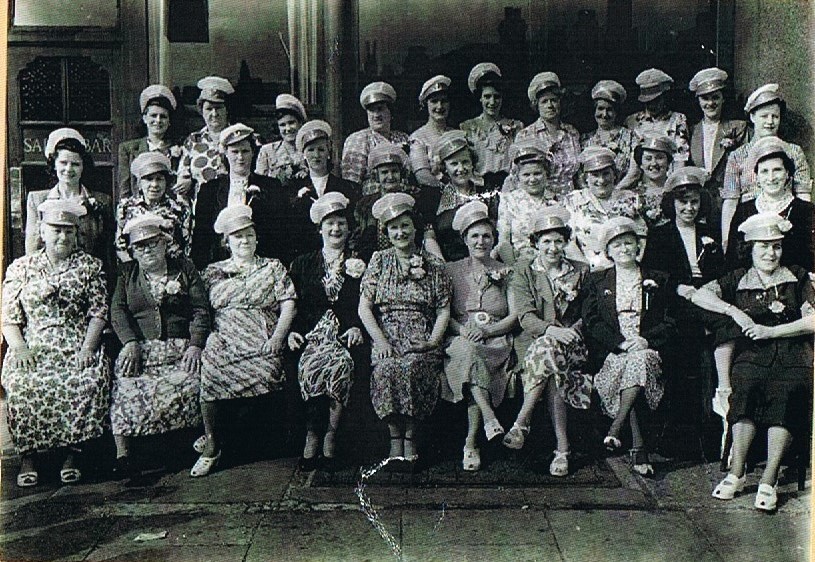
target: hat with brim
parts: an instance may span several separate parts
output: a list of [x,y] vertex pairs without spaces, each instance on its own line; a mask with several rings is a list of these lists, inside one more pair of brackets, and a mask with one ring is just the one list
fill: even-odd
[[131,162],[130,169],[131,174],[138,179],[148,176],[155,173],[171,174],[171,163],[168,157],[161,153],[152,151],[140,154]]
[[57,144],[61,141],[68,139],[72,139],[76,140],[84,146],[86,141],[82,135],[75,129],[66,127],[54,130],[48,135],[44,151],[45,158],[48,158],[53,155]]
[[81,218],[87,213],[87,209],[82,205],[74,201],[61,199],[46,199],[37,207],[37,211],[40,218],[40,222],[55,226],[78,226]]
[[640,89],[638,100],[644,103],[651,101],[670,90],[674,80],[666,73],[656,68],[652,68],[642,71],[636,78],[636,82]]
[[520,142],[512,145],[510,149],[510,156],[513,163],[517,166],[529,163],[544,163],[546,159],[546,153],[538,146],[534,142],[528,141],[526,142]]
[[783,239],[786,233],[790,230],[792,226],[790,222],[774,212],[764,212],[751,216],[739,225],[738,231],[744,233],[744,240],[748,242],[753,241],[773,241]]
[[648,136],[643,138],[641,142],[635,147],[635,151],[640,150],[638,151],[648,150],[662,152],[666,154],[670,157],[672,157],[674,152],[674,143],[669,137],[663,136]]
[[145,213],[129,220],[123,228],[122,233],[128,237],[128,244],[133,245],[160,236],[166,238],[170,237],[164,230],[168,225],[168,221],[153,213]]
[[394,104],[397,98],[395,89],[389,84],[385,82],[380,81],[371,83],[364,87],[360,95],[360,102],[363,108],[367,109],[369,105],[379,102],[386,102],[390,104]]
[[434,147],[434,151],[438,160],[442,162],[451,156],[462,150],[467,149],[470,147],[464,132],[459,130],[451,130],[442,134],[436,142]]
[[613,80],[600,80],[592,89],[591,94],[592,100],[604,100],[616,105],[620,105],[624,103],[627,98],[627,94],[625,89],[620,83]]
[[478,83],[491,74],[500,79],[502,75],[499,67],[493,63],[483,62],[474,66],[468,77],[468,87],[473,94],[482,86]]
[[543,208],[535,215],[531,232],[533,234],[540,234],[554,230],[570,229],[568,222],[570,218],[570,213],[563,207],[559,205],[551,205]]
[[625,217],[613,217],[606,222],[600,240],[600,248],[605,249],[612,240],[620,236],[627,234],[632,234],[636,236],[640,235],[641,230],[638,226],[632,219]]
[[307,117],[305,108],[298,98],[288,93],[284,93],[277,96],[275,104],[276,110],[276,114],[278,119],[287,113],[295,115],[300,121],[302,123],[306,121]]
[[235,90],[229,81],[223,77],[215,76],[209,76],[203,78],[198,81],[197,86],[201,91],[198,98],[199,102],[208,101],[214,103],[225,103],[227,96],[233,94]]
[[254,132],[254,130],[246,125],[241,123],[236,123],[222,130],[219,137],[219,146],[222,152],[225,152],[226,147],[237,143],[249,138]]
[[306,146],[312,142],[321,139],[325,139],[330,140],[332,133],[331,127],[327,122],[320,120],[312,120],[307,122],[298,130],[295,141],[296,150],[302,153]]
[[310,220],[315,224],[318,225],[328,216],[332,214],[346,211],[350,202],[346,196],[339,192],[329,192],[318,198],[312,205],[309,211]]
[[780,157],[784,155],[788,158],[790,158],[787,148],[787,143],[776,136],[769,136],[758,139],[751,147],[748,153],[748,170],[754,170],[761,160],[773,155]]
[[487,205],[481,201],[470,201],[458,209],[453,217],[452,228],[457,232],[464,234],[472,225],[482,222],[491,222],[490,219]]
[[547,91],[551,91],[555,93],[560,97],[563,93],[560,80],[557,74],[553,72],[542,72],[533,77],[527,91],[529,100],[531,104],[537,103],[538,97]]
[[415,199],[411,196],[405,193],[390,193],[386,194],[376,201],[372,208],[372,215],[383,225],[392,220],[400,216],[413,210],[415,203]]
[[610,167],[616,170],[615,161],[615,154],[608,148],[597,146],[591,146],[584,149],[579,156],[579,161],[582,167],[583,171],[587,173],[599,171]]
[[239,204],[224,208],[218,215],[214,224],[213,229],[217,234],[225,235],[229,235],[249,227],[255,226],[252,220],[252,208],[248,205]]
[[728,75],[724,70],[714,67],[701,70],[694,75],[689,84],[689,90],[697,96],[705,95],[717,91],[724,89]]
[[451,80],[449,77],[442,75],[438,75],[426,81],[423,85],[418,98],[420,104],[425,104],[431,96],[442,93],[446,94],[451,84]]
[[744,108],[747,114],[751,113],[759,107],[772,103],[776,103],[783,104],[784,100],[779,90],[779,85],[775,83],[769,83],[758,88],[749,95]]
[[167,100],[172,109],[176,109],[177,105],[175,97],[169,88],[160,84],[154,84],[148,86],[141,92],[139,100],[142,113],[144,113],[150,101],[156,99],[162,98]]
[[701,189],[709,179],[709,175],[705,169],[693,166],[688,166],[679,168],[669,174],[665,184],[665,193],[670,192],[681,188],[686,189],[694,188]]
[[368,169],[373,170],[378,167],[385,164],[397,164],[403,168],[406,164],[408,157],[402,148],[392,143],[386,142],[378,144],[371,149],[368,155]]

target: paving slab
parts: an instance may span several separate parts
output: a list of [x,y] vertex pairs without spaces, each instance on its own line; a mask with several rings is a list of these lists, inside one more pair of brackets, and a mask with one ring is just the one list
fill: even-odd
[[652,509],[655,505],[653,499],[641,489],[613,488],[528,488],[523,490],[524,504],[532,508],[567,509]]
[[508,545],[497,546],[493,545],[477,545],[455,544],[443,549],[428,545],[407,546],[403,553],[403,562],[486,562],[552,562],[563,561],[555,548],[527,545],[516,546]]
[[406,500],[405,505],[413,507],[429,507],[433,509],[438,509],[443,505],[452,508],[521,508],[525,502],[524,491],[518,488],[483,487],[473,488],[460,486],[458,487],[440,486],[438,487],[423,487],[406,489]]
[[125,546],[115,548],[101,548],[93,552],[86,558],[84,562],[241,562],[246,554],[248,546],[174,546],[166,544],[133,543]]

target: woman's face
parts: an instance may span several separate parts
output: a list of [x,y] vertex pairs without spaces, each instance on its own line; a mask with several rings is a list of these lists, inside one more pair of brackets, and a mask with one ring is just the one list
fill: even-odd
[[389,192],[395,190],[401,186],[402,180],[402,169],[400,165],[396,163],[385,163],[387,164],[382,164],[376,168],[377,177],[379,182],[382,187],[384,192]]
[[469,183],[472,178],[473,170],[473,164],[472,157],[469,150],[465,148],[451,155],[444,160],[444,166],[446,173],[450,179],[452,184],[457,187],[469,187]]
[[645,107],[647,112],[652,115],[658,115],[664,112],[667,106],[667,100],[665,94],[663,93],[656,98],[645,103]]
[[56,225],[41,223],[40,234],[47,251],[54,256],[59,259],[67,257],[75,250],[77,243],[77,230],[76,226]]
[[546,266],[559,266],[563,260],[567,241],[561,232],[553,231],[549,231],[542,234],[538,241],[537,246],[538,254]]
[[168,129],[170,124],[170,115],[166,108],[156,105],[148,105],[142,116],[142,120],[147,128],[148,135],[162,138]]
[[694,225],[701,206],[701,197],[699,193],[695,191],[690,191],[674,199],[674,206],[676,217],[678,223],[686,226],[690,226]]
[[82,157],[77,153],[66,149],[62,149],[57,152],[55,160],[55,170],[58,181],[62,184],[75,187],[79,186],[84,167]]
[[669,163],[669,156],[663,152],[654,150],[644,149],[642,154],[641,167],[644,175],[649,179],[658,183],[663,183],[667,178]]
[[249,259],[255,255],[257,244],[257,237],[254,227],[250,226],[227,235],[227,242],[231,255],[236,258]]
[[719,121],[721,120],[724,98],[721,90],[716,91],[700,95],[697,98],[699,105],[702,110],[705,117],[713,121]]
[[639,246],[639,242],[637,236],[632,233],[626,233],[612,239],[607,246],[607,253],[610,259],[617,265],[626,265],[635,262],[638,254]]
[[519,183],[524,190],[531,195],[538,195],[544,192],[546,184],[546,176],[543,164],[538,162],[522,163],[518,170],[518,179]]
[[758,108],[751,112],[749,117],[753,124],[756,138],[760,138],[768,136],[777,136],[778,129],[780,125],[781,111],[779,104],[769,104]]
[[480,98],[483,113],[488,116],[497,119],[500,115],[503,97],[501,93],[493,86],[486,86],[482,88]]
[[495,240],[492,226],[484,222],[480,222],[467,229],[464,238],[470,256],[474,258],[481,259],[489,257],[490,253],[494,246]]
[[537,100],[537,106],[540,117],[545,120],[554,120],[559,118],[561,109],[561,103],[560,96],[551,91],[542,93]]
[[140,178],[139,183],[139,187],[144,198],[150,203],[159,201],[165,195],[167,184],[167,180],[165,174],[161,172],[157,172]]
[[243,140],[226,147],[225,156],[229,164],[230,174],[242,176],[248,175],[251,171],[252,157],[253,155],[251,145],[248,139]]
[[367,106],[366,110],[369,127],[376,132],[386,132],[390,130],[391,116],[391,112],[388,105],[385,101],[380,101]]
[[281,116],[277,121],[279,132],[283,140],[291,144],[295,143],[296,136],[302,124],[296,117],[287,113]]
[[605,130],[613,128],[616,124],[617,110],[614,104],[606,100],[598,99],[595,104],[595,120],[599,128]]
[[777,197],[784,193],[787,188],[790,179],[786,168],[783,161],[780,157],[765,158],[759,162],[756,168],[756,177],[759,188],[762,193],[772,197]]
[[441,123],[446,123],[450,108],[450,102],[446,93],[439,93],[430,96],[427,100],[427,107],[429,118],[434,121]]
[[404,214],[387,222],[385,227],[388,239],[396,249],[404,251],[412,251],[414,244],[414,239],[416,230],[410,215]]
[[228,123],[227,109],[224,103],[218,103],[207,101],[202,102],[202,115],[206,125],[209,130],[215,133],[218,133],[226,127]]
[[586,173],[586,181],[592,194],[599,199],[606,199],[610,197],[613,191],[615,178],[613,169],[609,166],[600,170],[592,171]]
[[166,253],[167,243],[164,236],[155,236],[155,237],[137,242],[130,246],[134,259],[138,262],[141,269],[152,271],[163,268],[166,263]]
[[757,241],[753,242],[751,254],[753,266],[762,273],[772,274],[779,266],[782,253],[782,243],[779,239],[775,241]]
[[305,147],[303,152],[304,158],[310,170],[317,173],[328,172],[330,153],[329,139],[321,138],[311,142]]
[[345,216],[334,214],[325,218],[320,225],[320,230],[324,248],[336,249],[340,249],[344,248],[349,232],[348,220]]

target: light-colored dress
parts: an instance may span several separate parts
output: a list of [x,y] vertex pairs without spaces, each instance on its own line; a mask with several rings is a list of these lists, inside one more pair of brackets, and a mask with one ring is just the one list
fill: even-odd
[[254,173],[275,178],[284,186],[296,179],[304,179],[308,173],[302,154],[298,152],[294,146],[281,139],[264,145],[260,148]]
[[33,369],[13,367],[14,350],[7,350],[3,363],[2,384],[6,394],[8,409],[8,426],[18,452],[27,453],[75,444],[101,436],[108,411],[110,366],[101,346],[95,355],[93,365],[82,370],[76,369],[76,358],[86,336],[89,320],[96,318],[104,320],[108,313],[105,284],[101,261],[81,251],[75,252],[52,271],[44,249],[15,260],[5,273],[2,295],[2,323],[18,325],[35,360]]
[[409,149],[409,137],[405,132],[391,130],[386,136],[374,131],[370,127],[353,133],[346,138],[343,148],[341,166],[341,175],[343,179],[362,185],[362,194],[366,195],[377,192],[377,183],[368,180],[368,154],[372,148],[382,143],[390,143],[402,148],[407,155]]
[[666,136],[674,142],[675,150],[669,172],[685,166],[690,157],[690,135],[685,114],[672,111],[666,111],[659,115],[653,116],[643,110],[629,116],[625,122],[625,127],[633,131],[641,138],[661,136]]
[[409,138],[409,142],[411,166],[414,172],[423,169],[429,170],[435,177],[439,178],[442,167],[442,163],[435,157],[434,150],[434,146],[443,133],[454,129],[446,125],[442,131],[437,131],[436,127],[427,123],[412,133]]
[[516,257],[526,257],[531,260],[536,255],[536,251],[531,245],[529,238],[535,218],[542,209],[557,203],[555,199],[548,199],[545,192],[543,197],[533,196],[520,187],[512,191],[500,193],[497,226],[499,241],[509,243],[513,249]]
[[419,353],[407,352],[413,341],[428,341],[435,323],[437,309],[448,305],[450,301],[450,282],[444,271],[443,261],[431,254],[422,251],[421,266],[416,268],[417,274],[412,276],[400,266],[395,248],[373,253],[361,285],[361,292],[373,305],[376,318],[390,345],[399,353],[396,357],[378,358],[372,350],[371,394],[374,410],[381,419],[394,414],[406,415],[421,420],[432,413],[438,398],[441,384],[443,352],[439,348]]
[[178,179],[190,178],[196,183],[196,190],[205,183],[214,179],[219,175],[227,173],[226,167],[219,149],[219,136],[212,137],[209,133],[206,126],[200,130],[192,133],[186,138],[182,146],[182,154],[177,172]]
[[213,312],[213,330],[209,335],[202,354],[201,383],[201,400],[205,402],[228,399],[258,396],[280,389],[285,378],[281,355],[264,354],[260,349],[272,335],[279,318],[281,302],[296,299],[295,289],[283,265],[277,259],[256,257],[253,269],[246,272],[239,270],[231,259],[209,264],[202,274]]
[[496,121],[488,120],[482,115],[465,121],[460,124],[460,129],[465,132],[468,139],[473,146],[478,158],[476,169],[479,174],[502,172],[509,172],[511,161],[509,155],[509,148],[515,140],[517,135],[524,127],[521,121],[503,117]]
[[167,220],[169,224],[165,232],[171,235],[172,239],[168,245],[167,252],[170,257],[177,257],[181,255],[189,256],[191,247],[192,229],[192,213],[188,204],[172,195],[168,191],[158,204],[150,206],[142,195],[136,195],[125,199],[120,202],[116,210],[116,220],[117,226],[115,242],[115,247],[120,257],[127,256],[124,261],[129,261],[127,237],[122,234],[123,227],[130,219],[148,213],[153,213]]
[[586,133],[581,136],[581,148],[584,149],[591,146],[602,147],[607,148],[615,154],[615,165],[618,175],[618,179],[624,178],[628,172],[634,150],[640,141],[639,135],[625,127],[620,126],[608,133],[599,129],[590,133]]
[[538,146],[550,159],[550,170],[548,176],[548,187],[558,198],[574,190],[574,180],[579,168],[578,157],[580,153],[580,136],[577,130],[571,124],[561,123],[560,128],[554,133],[549,133],[541,118],[519,132],[515,138],[516,143],[526,140],[535,140]]
[[[460,335],[449,337],[445,347],[444,370],[446,376],[442,388],[442,398],[453,403],[462,401],[464,386],[476,386],[488,391],[494,408],[501,404],[508,384],[512,355],[512,334],[487,338],[484,342],[473,342]],[[503,320],[509,313],[507,290],[511,271],[498,261],[491,260],[483,271],[476,271],[472,259],[468,257],[445,266],[452,283],[451,317],[464,326],[471,327],[487,326]]]

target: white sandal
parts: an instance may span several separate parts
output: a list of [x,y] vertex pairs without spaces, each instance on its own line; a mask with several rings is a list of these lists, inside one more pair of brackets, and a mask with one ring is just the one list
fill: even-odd
[[525,436],[529,434],[530,428],[527,426],[524,427],[514,424],[510,430],[504,437],[502,442],[507,447],[511,449],[520,449],[523,447],[525,440]]
[[484,424],[484,430],[488,441],[491,441],[496,438],[504,434],[506,432],[498,420],[494,418],[494,419]]
[[742,492],[746,483],[746,474],[739,478],[734,475],[729,473],[715,488],[712,493],[712,497],[722,500],[730,500],[734,498],[736,494]]
[[202,454],[206,448],[207,442],[207,435],[202,435],[196,439],[192,446],[195,452]]
[[754,504],[754,507],[759,510],[770,512],[775,511],[777,507],[777,491],[776,486],[772,486],[768,484],[760,483],[758,489]]
[[729,412],[730,403],[729,402],[732,392],[732,388],[727,388],[717,387],[714,396],[712,399],[712,411],[721,417],[721,418],[726,419]]
[[464,454],[462,464],[463,471],[474,472],[480,470],[480,453],[478,448],[474,448],[464,447]]
[[569,471],[569,467],[568,456],[570,451],[563,452],[555,450],[554,453],[554,457],[549,468],[550,475],[557,477],[564,477],[568,475]]
[[207,475],[216,467],[221,456],[221,451],[214,457],[208,457],[201,455],[195,463],[190,472],[190,477],[202,477]]

